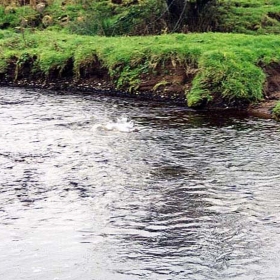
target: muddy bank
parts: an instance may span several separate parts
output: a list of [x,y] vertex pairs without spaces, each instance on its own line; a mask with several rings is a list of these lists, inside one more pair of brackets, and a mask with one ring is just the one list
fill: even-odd
[[[121,87],[117,87],[117,81],[119,77],[110,75],[108,70],[101,64],[97,62],[95,64],[87,65],[80,69],[78,77],[73,70],[73,62],[69,61],[68,65],[61,72],[57,69],[53,69],[47,75],[40,71],[34,72],[33,66],[34,62],[31,60],[19,65],[17,58],[10,61],[6,73],[0,73],[0,86],[10,86],[47,89],[72,92],[99,93],[123,97],[129,97],[147,100],[152,100],[187,106],[186,97],[186,92],[191,88],[193,79],[198,70],[194,67],[187,69],[182,65],[175,65],[169,64],[158,67],[153,75],[149,73],[140,75],[138,85],[133,88],[125,84]],[[263,118],[273,118],[272,110],[280,99],[280,65],[276,64],[272,64],[264,68],[267,78],[264,90],[264,100],[255,104],[250,104],[247,102],[239,102],[229,103],[224,101],[219,94],[213,94],[213,101],[193,109],[198,110],[219,111],[222,115],[224,111],[233,110]]]
[[280,99],[280,65],[276,63],[273,63],[268,66],[264,67],[263,66],[264,71],[266,74],[267,80],[266,78],[266,83],[264,89],[264,100],[255,104],[250,104],[247,110],[250,114],[263,118],[270,118],[274,117],[272,111],[276,104]]
[[36,58],[28,60],[19,65],[17,58],[10,61],[5,73],[0,74],[0,86],[12,86],[47,89],[52,90],[67,91],[71,92],[76,91],[88,93],[102,93],[117,96],[129,97],[167,102],[186,106],[186,101],[185,92],[186,88],[191,86],[192,74],[186,72],[183,66],[175,67],[171,65],[165,67],[165,69],[158,68],[155,75],[145,74],[141,74],[138,84],[133,86],[129,83],[125,83],[121,86],[116,85],[120,78],[118,74],[114,76],[110,75],[109,70],[105,67],[97,60],[81,67],[78,74],[74,72],[74,66],[72,61],[69,61],[62,71],[57,68],[51,69],[47,75],[41,71],[34,72],[34,66]]

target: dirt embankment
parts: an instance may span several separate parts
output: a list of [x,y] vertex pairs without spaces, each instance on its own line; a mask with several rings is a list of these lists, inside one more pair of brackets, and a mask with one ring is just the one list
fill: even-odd
[[264,67],[264,70],[267,76],[266,85],[265,83],[264,92],[264,99],[263,101],[256,104],[251,104],[248,108],[248,112],[251,114],[264,118],[271,118],[272,116],[272,110],[275,106],[278,101],[280,101],[280,65],[275,63],[271,64],[271,65]]
[[[197,71],[196,67],[187,69],[182,65],[175,65],[170,64],[163,67],[158,67],[153,75],[149,74],[142,74],[139,78],[139,82],[137,86],[131,90],[128,85],[121,88],[117,89],[116,85],[118,77],[111,77],[108,70],[97,60],[93,63],[84,66],[80,68],[78,77],[74,72],[74,64],[71,59],[63,69],[53,69],[47,75],[39,71],[33,71],[36,58],[34,58],[19,64],[16,58],[11,60],[5,73],[0,73],[0,85],[5,86],[19,86],[39,88],[55,90],[89,92],[101,92],[112,95],[127,96],[144,99],[158,100],[175,104],[186,105],[186,98],[185,94],[186,90],[190,89],[192,81]],[[264,100],[256,104],[240,104],[234,107],[234,109],[250,112],[249,114],[264,118],[272,118],[272,110],[279,99],[280,101],[280,65],[276,64],[272,64],[264,68],[267,78],[264,90]],[[222,110],[233,109],[223,102],[219,96],[214,96],[213,103],[200,109],[214,110],[217,109]]]
[[116,87],[119,77],[119,73],[112,77],[109,73],[109,69],[105,67],[96,59],[88,64],[81,66],[78,72],[74,73],[74,63],[70,59],[67,64],[62,70],[58,68],[53,69],[46,74],[40,71],[34,71],[34,67],[37,58],[33,57],[21,64],[19,64],[16,58],[11,59],[5,73],[0,74],[0,85],[5,86],[15,86],[30,87],[56,90],[90,92],[103,92],[107,94],[123,96],[127,96],[144,99],[158,100],[163,101],[186,105],[185,91],[191,84],[196,69],[188,72],[183,66],[179,65],[175,67],[170,64],[163,67],[158,67],[153,75],[149,74],[141,74],[138,78],[139,82],[132,87],[128,83],[120,87]]

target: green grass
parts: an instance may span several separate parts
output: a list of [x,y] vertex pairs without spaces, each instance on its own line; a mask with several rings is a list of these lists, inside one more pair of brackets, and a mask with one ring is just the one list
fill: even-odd
[[[263,69],[270,64],[280,64],[280,0],[218,0],[215,12],[215,23],[211,28],[221,33],[165,34],[172,31],[172,26],[168,19],[165,2],[161,0],[138,0],[136,5],[133,0],[124,0],[122,5],[113,4],[110,0],[89,1],[77,0],[51,0],[42,14],[28,6],[18,7],[11,5],[5,8],[0,5],[0,75],[5,74],[11,63],[16,64],[14,76],[16,80],[27,61],[31,63],[31,73],[38,73],[47,79],[52,75],[62,75],[64,70],[71,65],[74,79],[78,79],[93,67],[101,66],[108,71],[117,88],[129,91],[137,90],[143,75],[162,75],[167,67],[178,65],[183,66],[193,79],[191,86],[186,87],[186,101],[190,107],[197,107],[218,99],[230,105],[254,103],[262,100],[266,77]],[[280,107],[278,103],[273,112],[276,118],[280,118]],[[168,82],[164,78],[155,86],[155,90]],[[43,24],[44,15],[49,17],[49,24]],[[152,36],[129,36],[136,34],[140,35],[155,34]]]
[[186,70],[190,68],[196,68],[197,72],[192,83],[191,89],[186,92],[186,99],[189,105],[193,107],[198,106],[204,102],[209,102],[215,97],[219,96],[230,105],[237,101],[248,102],[260,101],[263,97],[262,93],[266,76],[261,67],[275,62],[280,63],[280,38],[272,35],[264,35],[256,36],[240,34],[207,33],[201,34],[178,34],[140,37],[118,37],[80,36],[51,31],[37,32],[28,32],[24,35],[6,31],[0,31],[0,71],[4,71],[6,66],[12,58],[19,60],[29,55],[36,58],[34,65],[34,71],[41,71],[46,76],[55,71],[61,73],[69,60],[74,61],[74,76],[79,78],[81,68],[97,59],[109,72],[117,87],[127,90],[137,89],[142,73],[154,75],[158,65],[162,67],[171,60],[184,66]]
[[245,33],[250,34],[280,34],[280,1],[278,0],[220,0],[219,11],[219,21],[218,30],[225,32]]
[[29,6],[17,7],[10,7],[10,9],[6,8],[6,9],[2,6],[0,4],[0,29],[12,28],[20,26],[23,21],[27,21],[25,22],[30,26],[37,26],[40,20],[39,17],[40,17],[39,13],[34,10]]
[[199,72],[193,82],[193,86],[188,95],[188,105],[192,107],[198,105],[206,99],[206,101],[212,101],[212,95],[216,93],[229,103],[238,101],[251,102],[257,101],[262,99],[262,92],[265,76],[261,69],[253,63],[255,61],[246,60],[244,56],[235,54],[234,52],[226,51],[223,52],[219,51],[208,51],[203,54],[199,60]]
[[278,101],[276,105],[273,109],[273,116],[276,120],[280,120],[280,101]]
[[[20,27],[22,21],[26,21],[28,27],[45,28],[59,30],[64,29],[71,33],[82,35],[103,35],[107,36],[130,35],[159,34],[172,31],[176,25],[168,16],[166,4],[164,0],[153,0],[123,1],[122,5],[114,4],[109,0],[95,0],[91,1],[73,0],[49,0],[47,6],[42,15],[28,5],[21,7],[17,7],[13,4],[7,7],[0,6],[0,29]],[[197,26],[190,29],[192,30],[209,30],[221,32],[228,32],[252,34],[280,34],[280,0],[217,0],[217,4],[212,7],[207,7],[200,21],[201,29]],[[183,18],[183,29],[192,24],[186,14]],[[45,26],[42,22],[43,16],[48,16],[52,19],[49,25]],[[209,27],[206,23],[210,16],[214,17],[209,22]]]
[[4,74],[6,71],[7,67],[7,63],[4,59],[0,59],[0,74]]
[[[71,33],[82,35],[103,35],[108,36],[146,34],[159,33],[166,24],[164,18],[166,14],[166,6],[164,1],[160,0],[139,0],[137,5],[131,1],[123,1],[123,5],[114,4],[108,0],[85,1],[81,0],[49,0],[48,4],[41,14],[37,11],[28,5],[22,6],[17,6],[14,4],[5,7],[0,4],[0,29],[15,28],[21,26],[24,21],[25,25],[42,29],[52,29],[59,30],[64,29]],[[48,24],[44,24],[44,15],[51,19]]]

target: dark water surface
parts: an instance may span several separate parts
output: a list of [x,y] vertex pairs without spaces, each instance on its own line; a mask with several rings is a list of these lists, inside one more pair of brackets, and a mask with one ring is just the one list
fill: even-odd
[[58,280],[62,279],[93,280],[132,280],[145,279],[158,280],[196,279],[273,280],[280,279],[280,124],[273,121],[253,118],[208,116],[194,113],[178,107],[161,106],[133,100],[120,100],[111,97],[82,95],[59,95],[48,92],[1,88],[0,93],[0,280]]

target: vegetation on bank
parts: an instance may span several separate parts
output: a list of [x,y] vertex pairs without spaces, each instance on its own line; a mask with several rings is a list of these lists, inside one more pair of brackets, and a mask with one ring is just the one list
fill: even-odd
[[54,29],[58,30],[65,29],[69,32],[84,35],[103,35],[107,36],[159,34],[177,32],[203,32],[207,31],[218,32],[247,33],[246,34],[280,34],[280,0],[170,0],[75,0],[0,0],[0,29],[14,28],[20,26],[44,29]]
[[8,31],[0,31],[0,74],[6,73],[10,65],[15,64],[13,77],[17,80],[27,63],[31,73],[40,73],[46,80],[55,73],[59,76],[68,71],[75,79],[79,79],[81,75],[98,63],[98,67],[106,69],[117,88],[129,91],[137,91],[143,75],[159,75],[158,71],[165,71],[167,76],[171,68],[175,68],[179,65],[185,69],[186,75],[192,74],[191,86],[186,85],[185,89],[186,99],[189,106],[196,107],[206,102],[221,98],[225,103],[231,105],[258,101],[262,99],[266,76],[263,70],[266,66],[280,61],[280,38],[272,35],[268,36],[256,36],[237,34],[208,33],[202,34],[170,34],[158,36],[134,37],[121,37],[79,36],[53,31],[16,33]]
[[[152,90],[164,90],[168,87],[180,85],[184,92],[187,104],[191,107],[198,107],[207,104],[222,104],[228,106],[244,106],[264,99],[268,88],[268,77],[266,69],[280,64],[280,39],[275,35],[280,33],[280,0],[170,0],[52,0],[0,0],[0,80],[11,78],[15,81],[25,78],[47,81],[54,77],[63,78],[69,77],[74,81],[89,78],[91,74],[103,76],[105,72],[116,88],[134,93],[141,90],[143,82],[151,77],[156,77]],[[176,77],[179,71],[184,72],[181,78]],[[277,104],[273,112],[276,117],[278,110]]]
[[280,101],[278,101],[276,105],[273,109],[272,114],[273,112],[273,116],[276,120],[280,121]]

